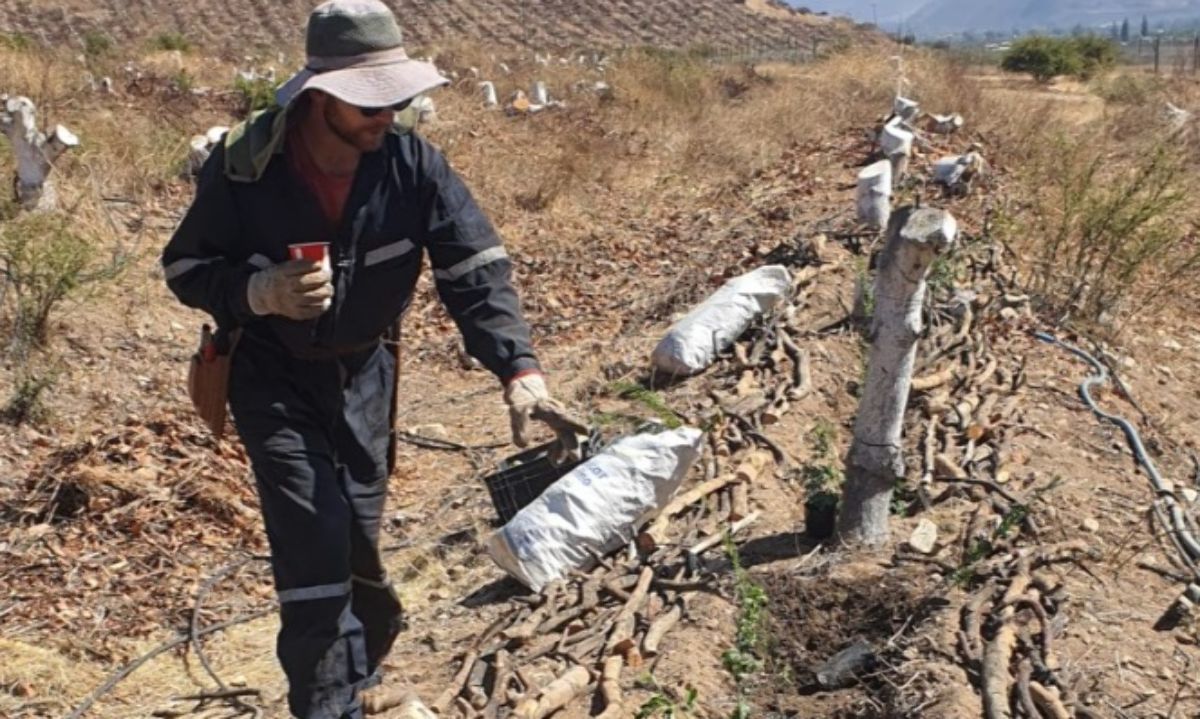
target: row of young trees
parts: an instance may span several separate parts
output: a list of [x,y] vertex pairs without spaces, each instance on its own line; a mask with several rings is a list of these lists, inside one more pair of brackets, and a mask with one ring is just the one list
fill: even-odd
[[[1118,40],[1121,42],[1129,42],[1131,39],[1131,26],[1128,18],[1125,18],[1119,27],[1114,23],[1111,27],[1111,35],[1113,40]],[[1141,21],[1140,36],[1147,37],[1151,35],[1149,24],[1148,17],[1144,14]]]

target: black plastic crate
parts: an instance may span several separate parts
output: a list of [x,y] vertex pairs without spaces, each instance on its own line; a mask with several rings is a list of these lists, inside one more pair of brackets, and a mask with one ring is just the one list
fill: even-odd
[[[550,442],[529,449],[503,460],[494,474],[483,477],[501,525],[506,524],[516,513],[539,497],[549,486],[583,462],[569,462],[557,467],[550,463],[550,452],[557,442]],[[599,439],[595,434],[581,443],[583,460],[590,458],[599,448]]]

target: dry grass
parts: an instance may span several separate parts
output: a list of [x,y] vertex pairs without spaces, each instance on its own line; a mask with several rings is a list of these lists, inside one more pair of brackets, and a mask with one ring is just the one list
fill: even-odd
[[0,715],[13,717],[19,708],[28,708],[32,702],[56,710],[57,715],[65,714],[71,702],[85,695],[89,688],[101,680],[102,674],[96,666],[73,660],[53,649],[16,640],[0,638],[0,698]]

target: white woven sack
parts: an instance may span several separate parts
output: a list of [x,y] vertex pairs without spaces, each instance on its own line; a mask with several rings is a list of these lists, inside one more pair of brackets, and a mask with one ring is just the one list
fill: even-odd
[[540,496],[489,537],[486,544],[490,556],[505,572],[536,591],[573,570],[587,567],[593,560],[593,553],[603,555],[625,544],[642,521],[667,503],[702,452],[703,431],[686,427],[653,434],[641,434],[620,439],[555,482]]
[[654,368],[672,375],[693,375],[706,369],[719,354],[733,344],[749,327],[755,319],[770,311],[789,295],[791,278],[787,268],[781,265],[769,265],[732,279],[671,327],[653,351],[651,358]]

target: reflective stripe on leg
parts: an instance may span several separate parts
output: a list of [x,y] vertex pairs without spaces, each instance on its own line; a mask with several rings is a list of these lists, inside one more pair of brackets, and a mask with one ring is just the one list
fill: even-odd
[[357,575],[352,575],[352,583],[359,584],[376,589],[387,590],[393,588],[386,576],[379,580],[364,577]]
[[292,602],[309,601],[333,598],[350,594],[352,582],[348,580],[340,583],[309,586],[277,591],[278,601],[282,604]]

